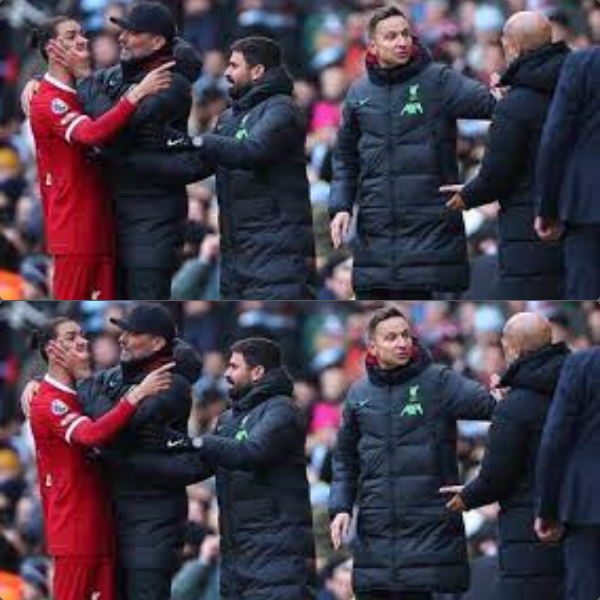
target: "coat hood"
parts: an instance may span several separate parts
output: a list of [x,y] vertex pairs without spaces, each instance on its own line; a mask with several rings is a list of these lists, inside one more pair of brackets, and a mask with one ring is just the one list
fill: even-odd
[[514,388],[519,387],[529,389],[545,395],[550,400],[555,390],[563,364],[571,352],[563,342],[546,346],[515,361],[501,378],[500,386]]
[[251,108],[273,96],[278,95],[283,95],[292,96],[294,87],[292,78],[285,67],[278,67],[268,70],[261,79],[251,86],[245,94],[238,98],[233,103],[233,108],[235,112],[242,112],[250,110]]
[[512,63],[502,77],[501,82],[502,86],[529,88],[547,95],[553,95],[564,62],[571,51],[563,41],[546,45],[519,58]]
[[400,385],[416,377],[428,367],[432,362],[432,358],[430,352],[423,346],[419,342],[415,340],[413,359],[406,365],[391,369],[384,369],[379,366],[373,356],[368,353],[366,357],[366,364],[367,376],[372,384],[380,387]]
[[366,65],[368,77],[374,85],[393,85],[402,83],[421,73],[433,60],[429,49],[422,44],[418,39],[415,39],[413,56],[407,64],[388,69],[381,67],[377,62],[374,56],[368,53],[366,57]]
[[233,413],[242,413],[247,412],[266,401],[276,396],[282,396],[291,397],[293,393],[293,383],[287,371],[283,368],[278,368],[268,371],[260,381],[254,385],[238,399],[233,404]]

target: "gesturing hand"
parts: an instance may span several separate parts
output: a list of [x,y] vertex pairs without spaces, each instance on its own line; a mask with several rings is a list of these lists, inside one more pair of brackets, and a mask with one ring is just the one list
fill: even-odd
[[351,516],[349,513],[339,513],[334,518],[330,526],[330,531],[332,543],[335,550],[337,550],[341,547],[343,540],[350,534]]

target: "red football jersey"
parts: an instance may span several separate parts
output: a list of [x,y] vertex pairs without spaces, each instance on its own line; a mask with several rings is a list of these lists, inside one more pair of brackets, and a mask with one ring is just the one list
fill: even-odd
[[110,488],[103,475],[101,467],[91,455],[90,447],[105,442],[124,426],[136,409],[125,400],[118,403],[114,409],[95,422],[82,414],[76,391],[47,376],[31,403],[30,410],[31,427],[35,442],[38,473],[47,539],[48,551],[52,556],[86,556],[113,555],[115,551],[115,536]]
[[102,127],[100,122],[104,115],[95,122],[83,113],[75,89],[46,74],[31,102],[30,118],[33,135],[35,140],[39,182],[44,211],[48,251],[54,255],[77,254],[114,254],[116,239],[111,196],[99,164],[88,156],[90,151],[85,147],[104,142],[124,124],[136,108],[125,99],[121,100],[104,120],[110,127]]

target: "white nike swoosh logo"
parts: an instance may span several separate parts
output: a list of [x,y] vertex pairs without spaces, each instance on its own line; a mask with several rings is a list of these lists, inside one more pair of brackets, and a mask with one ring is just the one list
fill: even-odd
[[167,442],[167,446],[168,448],[172,448],[180,446],[183,444],[184,440],[180,439],[174,441],[170,440]]
[[177,146],[182,144],[184,140],[181,138],[177,139],[171,139],[167,140],[167,147],[172,147]]

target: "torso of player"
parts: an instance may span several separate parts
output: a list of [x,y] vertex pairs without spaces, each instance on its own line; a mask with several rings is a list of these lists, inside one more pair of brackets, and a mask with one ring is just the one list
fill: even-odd
[[31,405],[30,413],[31,425],[35,443],[39,482],[46,527],[48,550],[52,556],[109,556],[115,553],[115,539],[111,497],[109,485],[98,462],[93,456],[93,450],[76,445],[70,437],[74,423],[81,418],[81,410],[76,394],[65,387],[51,384],[45,379]]
[[111,195],[98,161],[90,157],[92,151],[72,139],[74,113],[83,113],[75,90],[47,76],[32,99],[30,117],[32,130],[35,141],[40,192],[43,204],[49,252],[54,255],[89,254],[110,254],[114,252],[115,238]]

